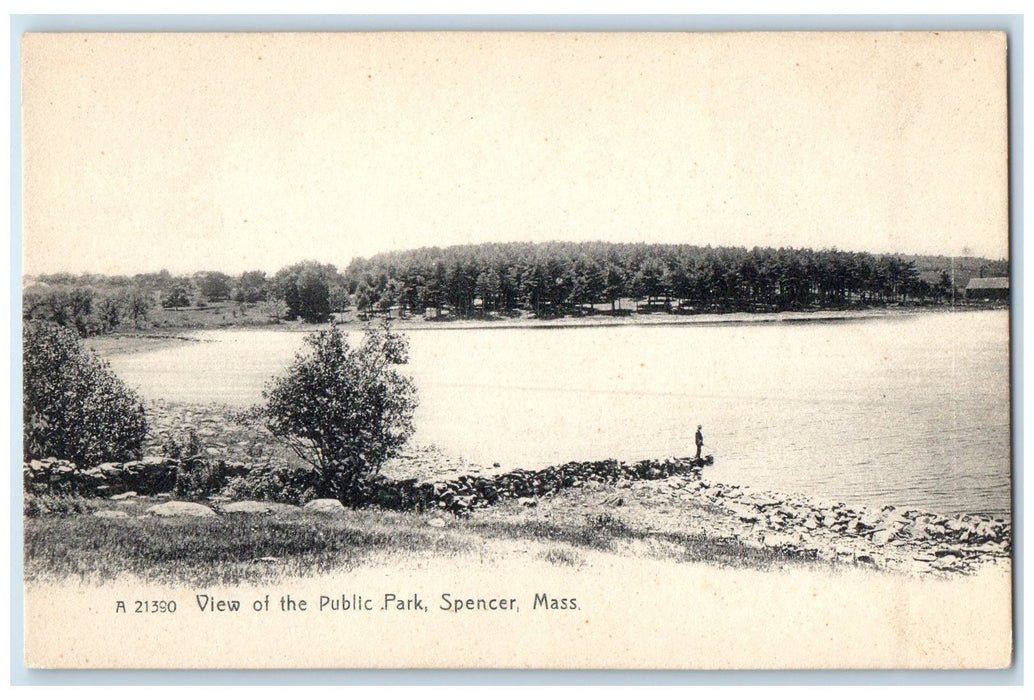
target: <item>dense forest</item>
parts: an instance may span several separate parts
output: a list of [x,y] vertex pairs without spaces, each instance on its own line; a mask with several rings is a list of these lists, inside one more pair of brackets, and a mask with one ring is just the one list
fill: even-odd
[[544,243],[495,243],[409,250],[355,259],[341,272],[333,265],[307,261],[283,268],[270,278],[262,271],[249,271],[237,276],[207,270],[187,276],[172,276],[166,271],[128,276],[54,274],[27,280],[23,295],[23,315],[27,318],[45,318],[75,328],[82,335],[105,333],[128,327],[149,328],[157,309],[203,308],[212,304],[236,307],[233,313],[272,320],[299,318],[316,323],[353,307],[362,317],[378,314],[466,317],[487,314],[529,314],[542,318],[587,314],[661,310],[677,313],[827,309],[896,304],[940,304],[956,302],[970,277],[1008,276],[1008,262],[969,257],[910,256],[789,248],[706,247],[683,245],[548,242]]
[[[953,282],[949,259],[931,280],[921,273],[914,258],[827,250],[717,247],[597,243],[516,243],[427,248],[354,259],[343,273],[358,309],[397,306],[404,312],[423,312],[427,307],[467,315],[479,309],[487,311],[530,311],[540,316],[562,315],[600,305],[609,305],[615,311],[621,299],[636,300],[648,306],[661,305],[670,310],[705,311],[761,311],[875,305],[906,302],[941,302],[951,299]],[[985,261],[987,267],[1005,267]]]

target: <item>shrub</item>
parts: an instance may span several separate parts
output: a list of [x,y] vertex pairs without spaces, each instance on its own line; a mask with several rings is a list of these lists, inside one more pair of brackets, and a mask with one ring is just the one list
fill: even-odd
[[177,498],[188,500],[201,500],[219,491],[226,482],[226,475],[225,462],[213,462],[200,458],[192,458],[185,461],[177,467],[175,483],[173,491]]
[[26,321],[23,331],[23,443],[25,459],[52,457],[73,461],[80,467],[89,467],[107,461],[124,461],[139,457],[147,428],[144,410],[137,395],[110,371],[107,364],[80,346],[75,332],[48,322]]
[[233,499],[266,500],[302,505],[318,497],[323,480],[321,475],[313,469],[275,465],[266,465],[250,469],[247,474],[229,479],[223,491],[228,496]]
[[90,501],[79,496],[60,494],[26,494],[23,503],[23,514],[27,517],[38,517],[51,514],[66,515],[88,513],[92,511]]
[[412,417],[417,404],[416,391],[411,379],[400,373],[395,366],[408,362],[408,342],[385,325],[380,328],[367,327],[362,343],[353,349],[336,325],[306,336],[309,352],[300,352],[285,376],[273,379],[264,392],[267,428],[314,467],[321,478],[320,493],[356,505],[363,481],[378,471],[385,460],[394,455],[413,433]]
[[187,286],[181,283],[177,283],[170,288],[164,291],[161,296],[161,305],[165,308],[177,308],[188,307],[190,304],[190,295]]
[[202,440],[194,428],[189,427],[180,433],[170,432],[164,433],[162,443],[162,450],[165,456],[177,460],[187,460],[201,455],[203,448]]

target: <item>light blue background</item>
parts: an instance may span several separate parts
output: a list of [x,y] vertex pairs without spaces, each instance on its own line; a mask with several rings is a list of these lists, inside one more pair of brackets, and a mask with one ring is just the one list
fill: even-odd
[[[11,359],[11,683],[58,685],[294,685],[298,684],[409,685],[715,685],[843,685],[868,684],[1006,685],[1023,683],[1023,511],[1022,436],[1023,194],[1023,18],[1019,15],[660,15],[648,16],[520,15],[357,16],[337,15],[16,15],[11,17]],[[380,30],[656,31],[891,30],[1003,30],[1009,35],[1010,189],[1012,312],[1014,596],[1014,664],[1010,670],[921,672],[887,671],[810,672],[604,671],[43,671],[26,669],[23,664],[21,474],[21,405],[20,322],[21,260],[20,37],[23,32],[99,31],[374,31]]]

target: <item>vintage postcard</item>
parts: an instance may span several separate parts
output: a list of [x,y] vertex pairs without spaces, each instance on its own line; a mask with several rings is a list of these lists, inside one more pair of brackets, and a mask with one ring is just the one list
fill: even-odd
[[1001,32],[617,33],[357,33],[26,34],[21,37],[23,218],[23,475],[25,664],[30,668],[1003,669],[1013,663],[1007,41]]

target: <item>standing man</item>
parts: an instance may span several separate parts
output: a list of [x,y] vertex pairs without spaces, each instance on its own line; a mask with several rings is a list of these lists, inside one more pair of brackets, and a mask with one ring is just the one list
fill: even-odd
[[698,461],[701,457],[701,453],[703,444],[702,425],[698,425],[698,427],[695,435],[696,453],[696,458]]

